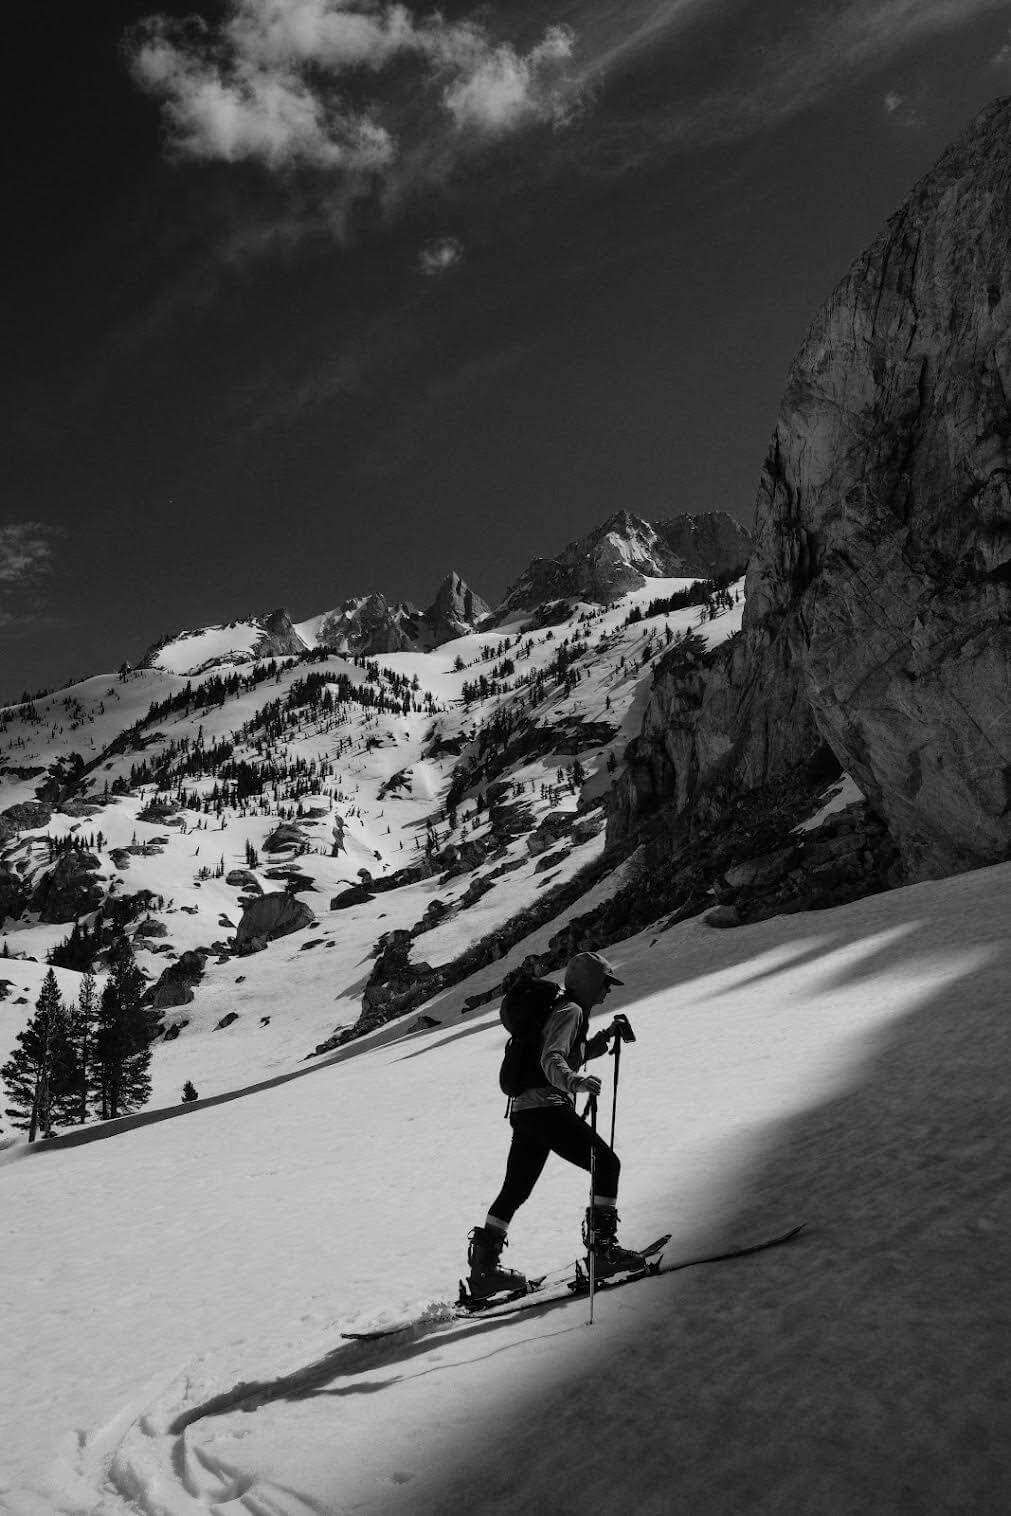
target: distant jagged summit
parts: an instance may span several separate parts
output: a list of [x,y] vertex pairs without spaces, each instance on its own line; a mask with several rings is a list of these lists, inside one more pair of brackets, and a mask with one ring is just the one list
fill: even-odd
[[408,601],[391,603],[379,592],[347,599],[335,609],[295,625],[284,607],[226,623],[164,635],[147,650],[137,666],[142,669],[159,669],[179,675],[193,676],[220,665],[240,665],[271,657],[298,656],[318,646],[349,656],[371,657],[403,651],[427,651],[471,631],[489,614],[489,607],[454,570],[441,582],[431,605],[424,612]]
[[432,630],[435,646],[472,631],[478,623],[490,614],[490,608],[486,602],[474,593],[466,583],[455,571],[451,571],[441,583],[432,604],[424,614],[425,620]]
[[750,553],[751,539],[745,528],[726,512],[678,516],[653,524],[623,509],[582,538],[570,543],[553,558],[535,558],[508,590],[493,619],[498,623],[553,599],[575,598],[608,604],[629,591],[641,588],[647,577],[709,577],[743,567]]
[[337,652],[369,656],[404,651],[426,651],[474,630],[478,622],[490,613],[487,605],[454,570],[442,582],[431,605],[424,612],[408,601],[390,604],[381,593],[375,592],[364,598],[347,600],[336,610],[328,613],[320,620],[316,634],[316,643]]

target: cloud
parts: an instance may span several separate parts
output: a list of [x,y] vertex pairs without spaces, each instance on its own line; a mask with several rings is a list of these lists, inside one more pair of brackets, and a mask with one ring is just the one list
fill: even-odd
[[895,125],[907,129],[917,129],[926,125],[926,116],[918,106],[909,102],[906,96],[895,91],[889,91],[883,98],[884,109],[889,118]]
[[53,568],[52,540],[61,533],[59,529],[37,521],[23,521],[0,527],[0,627],[5,635],[16,635],[49,619],[43,616],[45,607],[44,586]]
[[572,57],[573,35],[568,27],[552,26],[541,42],[523,56],[508,44],[498,46],[477,59],[444,91],[443,100],[459,128],[473,128],[493,134],[511,130],[529,120],[550,120],[563,125],[572,111],[572,96],[561,67]]
[[52,550],[51,539],[56,530],[43,523],[28,521],[0,527],[0,586],[23,586],[36,583],[50,572],[52,565]]
[[447,272],[459,263],[463,256],[463,244],[455,237],[444,237],[427,242],[420,250],[418,261],[421,272],[430,277],[436,277]]
[[[170,152],[178,157],[229,162],[252,161],[274,171],[308,167],[355,176],[382,174],[392,168],[401,150],[398,122],[410,118],[416,131],[435,135],[446,130],[497,137],[539,120],[563,124],[572,108],[574,88],[566,72],[575,40],[569,28],[551,24],[525,53],[508,41],[496,41],[482,23],[468,19],[449,21],[438,12],[419,17],[404,4],[361,0],[226,0],[224,18],[216,28],[197,18],[148,17],[129,32],[125,45],[130,70],[138,86],[160,102]],[[419,118],[418,101],[429,104],[428,119]]]
[[1003,69],[1011,66],[1011,31],[1008,32],[1009,40],[1005,42],[998,52],[991,57],[989,61],[989,67],[997,69]]

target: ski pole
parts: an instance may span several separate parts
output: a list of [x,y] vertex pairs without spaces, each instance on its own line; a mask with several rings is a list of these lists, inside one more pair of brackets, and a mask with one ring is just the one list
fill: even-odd
[[614,1080],[610,1145],[613,1149],[615,1129],[617,1096],[620,1070],[620,1060],[622,1044],[626,1041],[633,1042],[637,1039],[627,1017],[622,1014],[617,1014],[614,1018],[612,1023],[613,1039],[612,1050],[615,1061],[614,1070]]
[[592,1326],[594,1321],[595,1273],[595,1209],[594,1205],[596,1168],[597,1108],[596,1096],[591,1095],[588,1105],[591,1121],[590,1191],[589,1219],[587,1228],[588,1248],[588,1268],[590,1299],[590,1312],[588,1325]]
[[621,1037],[616,1037],[613,1048],[614,1064],[613,1094],[612,1103],[612,1116],[610,1138],[610,1145],[613,1150],[614,1144],[616,1116],[616,1111],[622,1041]]

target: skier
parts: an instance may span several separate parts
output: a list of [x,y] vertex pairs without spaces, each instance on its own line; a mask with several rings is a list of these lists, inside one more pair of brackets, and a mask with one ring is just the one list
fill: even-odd
[[505,1179],[484,1223],[469,1234],[469,1284],[472,1297],[479,1301],[502,1291],[523,1291],[528,1283],[522,1273],[499,1266],[509,1224],[517,1209],[529,1198],[551,1151],[587,1172],[591,1166],[591,1152],[595,1146],[595,1187],[582,1232],[586,1246],[592,1234],[596,1278],[644,1266],[643,1256],[620,1246],[617,1240],[617,1197],[620,1162],[614,1151],[575,1111],[575,1097],[582,1093],[596,1098],[602,1089],[599,1077],[579,1073],[585,1059],[603,1055],[618,1032],[614,1022],[587,1041],[589,1012],[604,1002],[613,985],[622,984],[605,958],[594,952],[580,952],[568,963],[563,990],[554,1002],[544,1030],[540,1051],[541,1080],[510,1099],[509,1111],[512,1134]]

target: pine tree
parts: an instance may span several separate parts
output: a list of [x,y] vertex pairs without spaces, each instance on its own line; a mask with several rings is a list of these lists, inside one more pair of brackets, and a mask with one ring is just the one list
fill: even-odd
[[90,969],[82,981],[77,1001],[68,1011],[68,1033],[75,1065],[75,1085],[66,1102],[64,1110],[65,1119],[75,1124],[84,1124],[88,1118],[89,1081],[95,1053],[95,1043],[98,1027],[98,1007],[96,997],[96,980]]
[[149,1073],[151,1054],[149,1043],[152,1029],[141,1005],[145,979],[135,963],[129,940],[120,935],[111,949],[111,973],[101,995],[90,1085],[100,1109],[100,1120],[111,1119],[140,1108],[150,1098],[151,1088]]
[[11,1104],[6,1107],[6,1113],[21,1130],[27,1129],[29,1142],[33,1144],[39,1131],[45,1136],[50,1135],[54,1114],[73,1082],[74,1060],[67,1033],[66,1014],[54,972],[50,968],[43,982],[36,1004],[36,1014],[17,1038],[18,1045],[0,1072]]
[[181,1099],[182,1103],[191,1103],[197,1101],[199,1098],[198,1094],[192,1081],[187,1080],[183,1087]]

